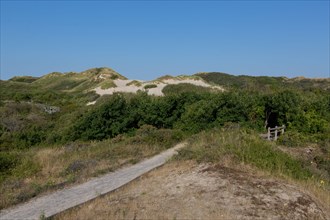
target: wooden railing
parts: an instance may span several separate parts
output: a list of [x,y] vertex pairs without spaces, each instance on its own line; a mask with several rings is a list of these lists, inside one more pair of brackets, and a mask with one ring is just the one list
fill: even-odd
[[282,127],[275,126],[277,127],[273,128],[268,127],[267,139],[270,140],[274,140],[276,141],[278,137],[280,131],[280,134],[284,134],[285,125],[280,126]]

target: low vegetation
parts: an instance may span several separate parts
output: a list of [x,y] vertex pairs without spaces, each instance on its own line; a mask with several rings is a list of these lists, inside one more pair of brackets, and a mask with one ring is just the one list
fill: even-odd
[[126,84],[126,86],[130,86],[131,85],[139,87],[143,86],[142,85],[142,83],[141,82],[136,80],[132,80],[132,81]]
[[300,77],[289,79],[285,77],[275,77],[261,76],[257,77],[249,76],[245,75],[235,76],[229,74],[218,72],[211,72],[209,73],[201,73],[195,74],[208,82],[223,86],[228,89],[233,90],[240,90],[242,89],[250,91],[262,91],[265,93],[271,93],[274,91],[290,89],[307,91],[312,89],[315,90],[330,90],[330,78],[320,79],[311,79]]
[[107,89],[116,87],[116,84],[111,80],[106,80],[108,81],[104,81],[101,83],[100,84],[101,89]]
[[148,84],[144,86],[144,90],[145,89],[157,88],[157,85],[155,84]]
[[157,129],[151,126],[143,126],[131,135],[120,135],[115,138],[102,141],[81,141],[71,142],[61,145],[56,145],[49,147],[42,144],[37,147],[23,150],[19,150],[7,152],[1,152],[0,157],[1,169],[0,190],[1,194],[0,205],[1,209],[14,204],[22,202],[45,191],[58,189],[71,184],[86,181],[88,178],[97,176],[114,170],[124,165],[133,164],[144,158],[152,156],[164,150],[173,146],[184,138],[181,132],[167,129]]
[[187,83],[181,83],[179,84],[170,84],[164,87],[162,91],[165,95],[170,95],[184,93],[192,93],[190,92],[205,93],[212,92],[212,89],[207,87],[199,86]]

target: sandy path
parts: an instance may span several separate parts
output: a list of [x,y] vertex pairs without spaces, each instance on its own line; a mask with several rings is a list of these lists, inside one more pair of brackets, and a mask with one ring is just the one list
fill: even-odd
[[0,214],[0,219],[39,219],[41,215],[48,217],[56,214],[70,208],[78,205],[114,190],[122,186],[153,169],[162,165],[177,152],[178,149],[184,147],[183,142],[164,152],[130,167],[123,168],[117,171],[98,178],[95,178],[85,183],[55,192],[51,194],[34,199],[28,202],[6,210],[2,210]]

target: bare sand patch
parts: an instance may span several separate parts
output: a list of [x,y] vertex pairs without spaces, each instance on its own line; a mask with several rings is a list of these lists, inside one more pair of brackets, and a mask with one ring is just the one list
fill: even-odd
[[[224,91],[223,87],[217,86],[213,86],[205,82],[200,79],[168,79],[157,81],[138,81],[141,83],[141,87],[133,84],[131,85],[127,85],[134,80],[126,80],[118,79],[113,81],[116,85],[117,86],[113,88],[103,89],[100,87],[95,88],[94,91],[98,94],[102,96],[107,94],[109,95],[120,92],[129,93],[137,93],[138,90],[146,91],[149,95],[162,96],[164,95],[162,91],[163,90],[165,86],[175,84],[187,83],[192,84],[198,86],[206,87],[221,90],[219,91]],[[154,84],[158,87],[148,89],[144,89],[144,85]],[[91,104],[93,103],[88,103]]]

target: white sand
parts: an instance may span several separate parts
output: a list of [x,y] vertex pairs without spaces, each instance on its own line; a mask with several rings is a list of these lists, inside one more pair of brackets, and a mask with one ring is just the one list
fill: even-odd
[[89,102],[85,105],[90,106],[88,105],[93,105],[97,102],[95,101],[91,101],[93,102]]
[[[112,94],[120,92],[129,93],[137,93],[138,90],[146,91],[149,95],[162,96],[164,95],[162,91],[167,85],[176,84],[187,83],[192,84],[198,86],[206,87],[223,91],[225,90],[222,87],[218,86],[213,86],[207,83],[200,79],[201,80],[195,79],[169,79],[158,81],[138,81],[142,84],[141,86],[131,85],[126,85],[133,81],[134,80],[124,80],[118,79],[113,81],[115,83],[117,87],[105,89],[101,89],[101,87],[98,87],[93,90],[95,90],[97,94],[101,95]],[[157,85],[157,87],[148,89],[144,89],[145,84],[146,85],[150,85],[151,84]],[[96,104],[95,103],[95,102],[89,102],[88,105]]]
[[128,86],[126,85],[134,80],[123,80],[117,79],[119,80],[114,80],[114,84],[115,83],[117,87],[105,89],[101,89],[101,87],[98,87],[94,89],[96,92],[98,94],[102,96],[102,95],[111,94],[118,92],[132,93],[136,93],[139,90],[143,90],[143,87],[140,87],[133,85]]

